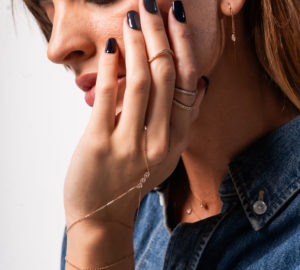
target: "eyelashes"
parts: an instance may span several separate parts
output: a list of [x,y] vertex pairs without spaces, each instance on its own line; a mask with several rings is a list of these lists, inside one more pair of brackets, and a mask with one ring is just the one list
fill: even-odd
[[[54,7],[53,0],[31,0],[33,1],[42,8],[45,14],[48,18],[51,23],[51,18],[53,18],[54,11]],[[103,6],[112,4],[118,1],[119,0],[85,0],[86,3],[89,3]]]
[[87,2],[92,3],[94,3],[100,5],[106,5],[111,4],[117,1],[118,0],[87,0]]
[[[118,0],[86,0],[86,2],[93,3],[101,5],[104,5],[111,4],[117,1]],[[51,4],[52,6],[53,4],[52,0],[35,0],[34,2],[42,6]]]

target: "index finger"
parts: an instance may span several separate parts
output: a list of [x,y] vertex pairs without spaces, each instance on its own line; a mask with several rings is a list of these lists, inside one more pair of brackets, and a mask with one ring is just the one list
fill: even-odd
[[95,88],[95,100],[92,112],[91,119],[92,124],[99,128],[103,132],[107,134],[111,134],[114,128],[115,122],[116,99],[118,86],[118,56],[119,52],[117,46],[116,40],[113,38],[107,39],[105,50],[101,54],[99,61],[98,68],[97,80]]
[[[173,94],[174,94],[175,78],[176,75],[172,55],[168,54],[164,54],[154,61],[149,63],[150,67],[152,82],[149,100],[148,116],[148,131],[151,135],[150,137],[157,141],[168,141],[169,137],[169,128]],[[163,50],[170,49],[169,41],[166,32],[163,20],[155,0],[149,1],[139,0],[139,7],[141,18],[141,23],[145,41],[146,48],[149,58],[151,58]]]

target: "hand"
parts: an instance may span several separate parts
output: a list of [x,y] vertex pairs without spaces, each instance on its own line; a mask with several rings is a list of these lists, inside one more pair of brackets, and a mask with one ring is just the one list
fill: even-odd
[[[198,71],[190,39],[192,35],[188,25],[177,21],[174,16],[171,7],[168,16],[170,44],[168,39],[160,13],[152,14],[145,9],[143,0],[139,0],[139,12],[141,20],[142,31],[132,29],[128,26],[127,19],[124,17],[123,26],[126,60],[126,88],[121,115],[115,116],[116,105],[118,58],[118,47],[114,54],[102,53],[99,62],[95,100],[91,116],[88,125],[75,150],[65,180],[64,197],[67,225],[105,204],[135,185],[143,175],[146,169],[144,158],[144,126],[147,125],[147,157],[151,174],[150,178],[143,189],[143,195],[164,181],[174,170],[182,152],[186,149],[189,141],[189,131],[193,120],[198,115],[198,109],[191,111],[187,111],[179,107],[172,102],[174,96],[183,103],[189,105],[194,103],[195,97],[174,93],[175,87],[193,91],[198,88],[199,92],[195,105],[198,108],[204,96],[204,83],[198,79]],[[135,191],[97,214],[97,219],[101,221],[122,222],[132,227],[134,213],[138,202],[138,193]],[[175,59],[169,54],[165,54],[150,64],[146,60],[163,49],[171,47],[175,54]]]

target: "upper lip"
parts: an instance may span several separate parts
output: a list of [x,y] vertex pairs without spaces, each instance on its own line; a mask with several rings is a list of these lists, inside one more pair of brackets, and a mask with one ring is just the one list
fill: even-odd
[[95,86],[97,78],[97,73],[86,73],[88,74],[84,74],[76,78],[76,80],[75,80],[78,87],[84,91],[88,91],[89,90],[93,87]]
[[[87,91],[94,87],[96,85],[97,77],[97,73],[86,73],[88,74],[84,74],[78,77],[77,77],[75,81],[78,87],[84,91]],[[118,78],[124,77],[126,75],[118,75]]]

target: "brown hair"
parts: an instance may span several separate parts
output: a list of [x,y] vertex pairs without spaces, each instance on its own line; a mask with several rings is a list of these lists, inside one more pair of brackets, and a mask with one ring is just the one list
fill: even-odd
[[253,39],[258,57],[266,72],[273,81],[279,86],[281,90],[296,107],[300,111],[300,5],[298,0],[248,0],[245,5],[246,23]]
[[[293,105],[300,111],[300,4],[298,0],[247,0],[245,5],[246,23],[250,34],[253,39],[258,57],[264,69],[273,82],[277,84],[281,90]],[[52,25],[43,9],[39,6],[38,1],[32,0],[23,0],[37,21],[47,41],[51,38]]]
[[[32,13],[36,20],[39,26],[47,41],[49,42],[51,36],[52,28],[52,24],[49,19],[46,13],[43,8],[39,5],[39,1],[31,0],[23,0],[25,4],[31,13]],[[12,0],[12,4],[13,2],[15,0]]]

